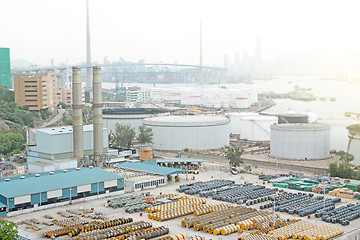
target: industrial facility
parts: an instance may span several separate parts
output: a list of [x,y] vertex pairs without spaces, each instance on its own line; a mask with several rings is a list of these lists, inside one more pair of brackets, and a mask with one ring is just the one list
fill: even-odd
[[273,116],[259,115],[258,113],[246,112],[231,112],[225,114],[230,120],[230,133],[235,135],[239,135],[241,139],[245,139],[253,141],[270,141],[270,126],[277,122],[277,117]]
[[317,160],[330,158],[330,126],[323,124],[290,124],[277,124],[271,126],[270,157],[274,158],[294,160]]
[[102,109],[104,125],[109,131],[114,131],[116,123],[123,124],[129,124],[135,131],[138,135],[139,128],[142,124],[142,119],[157,116],[168,116],[170,113],[166,110],[158,108],[116,108],[112,109]]
[[[31,133],[28,137],[28,144],[33,146],[28,148],[28,164],[29,172],[37,173],[71,168],[76,168],[78,164],[77,160],[73,158],[74,151],[73,134],[74,134],[72,126],[62,126],[64,127],[44,128],[31,130]],[[84,157],[94,153],[93,125],[85,125],[83,128],[83,147]],[[103,135],[102,148],[104,152],[108,152],[108,132],[106,128],[103,128]]]
[[22,209],[37,207],[44,205],[53,204],[58,202],[69,201],[96,195],[105,194],[116,191],[122,191],[124,188],[124,182],[123,178],[115,174],[99,168],[94,168],[77,168],[33,174],[8,178],[4,179],[0,179],[0,211],[0,217],[6,216],[7,212]]
[[152,129],[153,133],[154,149],[163,150],[181,150],[186,148],[199,150],[216,149],[222,148],[229,145],[229,119],[223,116],[207,115],[191,115],[187,116],[170,116],[147,118],[143,120],[143,125]]
[[352,163],[352,164],[357,165],[359,165],[360,163],[360,124],[354,124],[347,127],[348,133],[349,142],[348,143],[348,153],[352,154],[354,155],[354,159]]

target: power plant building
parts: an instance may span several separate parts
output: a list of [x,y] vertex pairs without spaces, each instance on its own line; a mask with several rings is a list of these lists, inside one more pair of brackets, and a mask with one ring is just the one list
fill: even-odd
[[103,194],[107,194],[118,191],[123,192],[124,188],[124,179],[118,175],[99,168],[91,168],[74,168],[65,170],[53,171],[14,177],[4,179],[0,179],[0,217],[5,217],[8,212],[29,208],[37,208],[41,206],[66,201],[70,201],[78,199]]
[[270,156],[270,157],[274,158],[294,160],[317,160],[330,158],[330,126],[323,124],[276,124],[271,126]]
[[9,48],[0,48],[0,86],[6,86],[9,90],[11,87],[11,76],[10,57],[10,52]]
[[107,128],[109,132],[115,130],[116,123],[123,124],[128,124],[135,129],[137,135],[139,131],[138,127],[142,126],[142,120],[146,118],[158,116],[168,116],[170,113],[166,110],[155,108],[116,108],[112,109],[102,109],[103,115],[103,125]]
[[[34,147],[29,147],[28,154],[28,166],[30,172],[44,172],[77,167],[77,160],[73,158],[73,126],[63,126],[65,127],[44,128],[31,131],[30,137],[28,135],[29,143]],[[93,125],[85,125],[83,128],[83,147],[84,155],[86,156],[94,153],[93,129]],[[106,128],[103,128],[103,148],[104,152],[108,152],[108,132]]]
[[143,125],[147,127],[152,128],[153,134],[154,149],[163,150],[182,150],[186,148],[190,149],[199,150],[218,149],[229,145],[229,119],[223,116],[207,115],[195,115],[193,116],[170,116],[147,118],[143,120]]

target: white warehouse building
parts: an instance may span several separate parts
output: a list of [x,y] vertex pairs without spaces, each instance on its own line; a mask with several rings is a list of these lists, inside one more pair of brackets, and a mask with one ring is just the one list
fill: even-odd
[[197,150],[218,149],[229,145],[229,119],[223,116],[205,115],[194,115],[190,116],[171,116],[147,118],[143,120],[143,125],[147,127],[152,128],[153,134],[154,149],[163,150],[181,150],[187,148]]
[[283,159],[296,160],[313,160],[326,159],[330,158],[330,126],[323,124],[277,124],[271,126],[270,156],[270,157]]

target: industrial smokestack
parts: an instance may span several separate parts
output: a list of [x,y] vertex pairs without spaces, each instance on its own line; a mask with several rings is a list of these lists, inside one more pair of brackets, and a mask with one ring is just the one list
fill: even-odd
[[91,77],[91,50],[90,33],[90,29],[89,10],[89,0],[87,0],[86,3],[86,51],[87,57],[86,66],[87,64],[86,73],[86,89],[89,90],[91,89],[91,82],[92,84]]
[[72,119],[73,125],[73,154],[74,158],[79,158],[77,159],[83,158],[84,152],[83,153],[84,148],[83,139],[83,131],[82,108],[82,96],[81,75],[81,71],[80,67],[73,67],[72,70],[72,86],[73,102],[72,106],[73,110],[73,115]]
[[94,146],[94,154],[95,156],[99,156],[103,155],[103,128],[102,107],[102,89],[101,72],[101,68],[99,67],[93,67],[93,134],[94,140],[93,138]]
[[200,83],[203,84],[204,82],[203,66],[203,54],[202,43],[203,45],[202,40],[202,19],[200,19]]

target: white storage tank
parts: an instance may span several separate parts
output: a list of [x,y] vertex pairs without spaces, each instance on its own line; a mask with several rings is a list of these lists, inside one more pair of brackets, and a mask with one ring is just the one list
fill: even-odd
[[276,124],[271,126],[270,156],[270,157],[283,159],[296,160],[313,160],[330,158],[330,126],[323,124],[292,124]]
[[111,109],[103,109],[103,122],[104,126],[108,129],[108,132],[115,131],[115,127],[116,123],[127,125],[128,123],[135,130],[136,134],[140,133],[138,128],[142,125],[142,119],[155,116],[166,116],[170,114],[169,111],[163,109],[157,108],[113,108]]
[[193,115],[191,116],[168,116],[148,118],[143,120],[143,125],[152,128],[153,134],[154,149],[163,150],[181,150],[186,148],[195,150],[218,149],[229,145],[229,119],[223,116],[207,115]]
[[348,133],[349,142],[348,143],[348,151],[349,153],[354,155],[354,160],[350,163],[356,165],[360,165],[360,124],[354,124],[347,127]]
[[270,141],[270,126],[277,122],[277,117],[271,116],[259,115],[258,113],[248,112],[241,112],[239,113],[229,113],[225,114],[230,118],[230,133],[235,134],[239,134],[241,139],[245,139],[253,141]]

